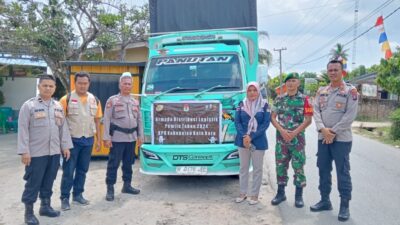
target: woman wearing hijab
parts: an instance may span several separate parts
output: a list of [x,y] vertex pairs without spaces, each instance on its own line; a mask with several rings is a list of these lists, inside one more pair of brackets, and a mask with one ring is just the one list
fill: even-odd
[[[268,143],[266,135],[266,130],[269,126],[270,122],[270,110],[266,101],[262,97],[260,91],[260,85],[256,82],[250,82],[247,86],[247,94],[245,99],[241,102],[236,110],[235,119],[235,124],[237,131],[237,135],[235,141],[235,145],[238,146],[240,161],[240,173],[239,177],[240,181],[240,195],[235,200],[236,203],[241,203],[249,197],[249,204],[253,205],[258,203],[258,196],[262,180],[263,168],[263,161],[265,150],[268,150]],[[248,182],[250,163],[252,161],[253,173],[253,182],[251,186],[250,192],[248,192]]]

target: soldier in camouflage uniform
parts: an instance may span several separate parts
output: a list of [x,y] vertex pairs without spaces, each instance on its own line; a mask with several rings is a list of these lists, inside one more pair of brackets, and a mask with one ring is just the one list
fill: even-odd
[[289,73],[285,80],[287,89],[287,93],[276,98],[272,111],[271,117],[271,121],[277,130],[276,137],[276,146],[275,151],[278,191],[276,196],[271,202],[272,205],[277,205],[286,200],[285,189],[288,179],[287,172],[290,160],[294,171],[294,180],[293,182],[296,187],[295,202],[295,206],[299,208],[303,207],[304,203],[302,197],[303,187],[306,186],[306,178],[304,173],[305,155],[305,138],[304,131],[311,123],[313,112],[313,110],[308,97],[299,92],[298,88],[300,84],[298,73]]

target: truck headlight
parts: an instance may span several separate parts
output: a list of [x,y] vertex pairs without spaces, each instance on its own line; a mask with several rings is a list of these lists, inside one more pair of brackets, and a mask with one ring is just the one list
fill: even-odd
[[142,149],[141,149],[145,158],[156,160],[161,160],[156,154],[146,150]]
[[238,159],[239,157],[239,151],[237,150],[227,155],[224,159],[225,160],[234,159]]

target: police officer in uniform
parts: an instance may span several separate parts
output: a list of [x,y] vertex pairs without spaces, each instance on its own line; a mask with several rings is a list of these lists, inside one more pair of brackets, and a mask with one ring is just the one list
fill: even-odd
[[139,102],[130,95],[132,88],[132,75],[128,72],[124,72],[120,78],[119,85],[120,93],[117,95],[111,96],[107,101],[104,113],[104,129],[103,140],[105,146],[110,148],[109,160],[108,161],[106,179],[107,188],[106,201],[114,201],[114,185],[116,182],[118,167],[122,159],[123,184],[122,193],[135,194],[139,194],[141,191],[131,186],[132,176],[132,165],[134,162],[134,150],[137,141],[139,147],[143,140],[143,133],[142,118],[139,106]]
[[344,221],[348,220],[350,216],[349,207],[349,202],[351,199],[352,186],[350,172],[350,162],[349,157],[352,145],[352,138],[351,125],[357,115],[358,99],[358,93],[355,87],[344,82],[342,77],[343,65],[341,61],[333,60],[327,64],[328,75],[330,80],[330,85],[320,88],[317,93],[314,104],[314,118],[319,135],[318,142],[317,165],[319,169],[319,188],[321,196],[321,200],[316,204],[310,207],[311,211],[316,212],[326,210],[332,210],[332,206],[330,200],[329,195],[331,191],[331,181],[332,161],[335,162],[337,176],[338,188],[341,200],[338,221]]
[[[68,124],[74,147],[71,150],[71,158],[67,161],[63,160],[63,174],[61,182],[61,210],[69,210],[70,206],[69,202],[70,192],[73,186],[73,202],[81,205],[85,205],[89,204],[89,201],[83,197],[84,187],[86,177],[89,167],[93,145],[96,144],[96,150],[99,151],[101,146],[100,121],[102,114],[101,106],[100,102],[92,93],[88,92],[90,81],[90,74],[82,71],[75,74],[74,80],[75,82],[75,90],[63,97],[60,101],[66,114],[66,117]],[[94,137],[95,133],[97,138],[94,144]]]
[[290,160],[294,171],[294,178],[293,182],[296,187],[295,200],[295,206],[298,208],[302,208],[304,204],[302,196],[303,194],[303,189],[306,185],[306,177],[304,173],[304,167],[306,158],[305,151],[305,137],[304,130],[311,124],[313,112],[313,108],[309,101],[309,98],[298,91],[300,85],[299,74],[297,73],[289,73],[285,79],[287,89],[287,93],[276,98],[273,108],[272,107],[271,121],[277,131],[276,136],[275,156],[276,162],[276,168],[278,188],[277,194],[271,202],[272,205],[277,205],[286,200],[285,189],[288,179],[287,172]]
[[41,203],[39,212],[40,216],[57,217],[61,214],[52,208],[50,202],[53,184],[60,164],[60,153],[69,161],[70,153],[69,149],[73,147],[70,135],[61,104],[53,99],[52,96],[55,92],[56,84],[54,77],[50,75],[44,75],[40,77],[38,87],[39,91],[39,95],[25,102],[20,109],[18,123],[18,142],[17,153],[21,156],[21,160],[25,167],[25,174],[23,178],[26,182],[24,191],[22,197],[22,201],[25,205],[25,223],[31,225],[39,224],[38,220],[35,216],[33,210],[33,205],[36,201],[39,193]]

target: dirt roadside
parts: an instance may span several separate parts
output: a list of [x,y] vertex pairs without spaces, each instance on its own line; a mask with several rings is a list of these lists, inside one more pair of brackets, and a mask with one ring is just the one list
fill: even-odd
[[[105,182],[106,160],[93,160],[87,178],[85,197],[91,201],[89,206],[71,205],[72,209],[62,213],[59,218],[38,217],[42,225],[73,225],[77,224],[128,225],[132,224],[167,225],[185,225],[224,224],[228,225],[243,224],[278,225],[282,224],[278,209],[269,204],[274,194],[269,183],[267,167],[265,165],[264,177],[260,195],[260,204],[251,206],[245,202],[239,204],[232,202],[238,193],[239,183],[237,178],[229,177],[171,177],[149,176],[138,173],[139,161],[134,164],[134,186],[141,189],[141,194],[136,196],[121,194],[120,190],[122,186],[121,171],[118,171],[118,181],[116,187],[116,198],[114,202],[105,202]],[[16,144],[16,135],[12,134],[0,135],[0,194],[0,225],[7,224],[23,224],[23,205],[20,201],[24,183],[22,179],[24,168],[15,152]],[[55,209],[60,209],[59,190],[62,171],[60,170],[54,185],[52,203]],[[35,211],[38,215],[39,201],[35,205]]]

